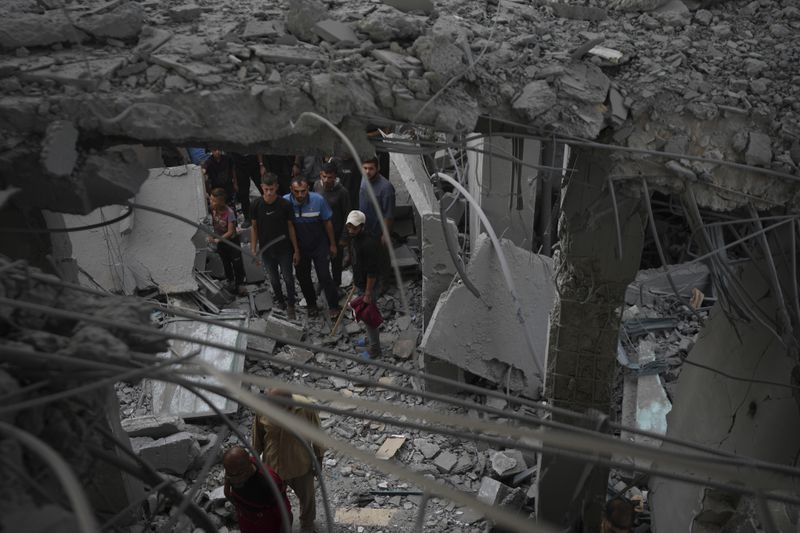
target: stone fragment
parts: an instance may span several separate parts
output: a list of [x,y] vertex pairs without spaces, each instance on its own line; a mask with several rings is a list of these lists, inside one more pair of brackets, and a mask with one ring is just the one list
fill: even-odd
[[524,87],[522,92],[512,103],[512,107],[526,118],[532,120],[555,106],[557,102],[556,94],[545,80],[538,80],[529,83]]
[[376,453],[376,459],[387,460],[393,457],[406,441],[406,437],[396,435],[387,438],[380,447]]
[[257,57],[268,62],[293,64],[312,65],[314,62],[322,60],[321,56],[315,47],[299,47],[275,44],[276,45],[251,45],[251,48]]
[[560,17],[574,20],[601,21],[607,19],[607,11],[601,8],[562,3],[557,2],[550,4],[555,14]]
[[701,24],[706,26],[710,24],[713,18],[713,14],[709,11],[704,9],[700,9],[695,12],[694,16],[696,21]]
[[404,331],[399,335],[394,343],[392,352],[395,357],[402,359],[409,359],[414,352],[416,348],[419,335],[419,331],[415,329],[409,329]]
[[313,30],[315,24],[320,21],[326,18],[327,12],[326,6],[319,0],[293,0],[288,3],[288,8],[286,17],[286,27],[289,32],[301,40],[314,43],[318,41],[318,37]]
[[283,25],[278,21],[273,20],[267,21],[255,20],[251,20],[247,22],[242,34],[242,38],[246,40],[266,37],[273,38],[278,36],[284,32]]
[[440,447],[426,439],[417,438],[413,440],[414,447],[427,459],[431,459],[435,457],[440,451]]
[[303,336],[304,332],[303,328],[289,321],[278,318],[271,314],[266,318],[266,334],[277,337],[281,337],[293,340],[301,340]]
[[124,40],[136,38],[142,30],[145,14],[144,9],[138,2],[125,2],[106,12],[99,14],[84,16],[77,20],[76,26],[87,33],[97,38],[110,38]]
[[420,36],[424,30],[426,18],[404,14],[395,9],[383,7],[372,12],[358,23],[358,29],[368,35],[373,42],[383,42],[401,40],[413,40]]
[[478,492],[477,499],[485,504],[493,506],[501,503],[511,490],[511,488],[501,482],[489,477],[485,476],[482,479]]
[[292,346],[287,349],[289,350],[282,351],[277,354],[278,358],[286,361],[304,364],[313,359],[314,355],[310,350]]
[[200,448],[194,437],[189,432],[180,432],[167,437],[155,440],[142,437],[137,437],[130,440],[134,452],[157,470],[182,475],[190,467],[200,452]]
[[224,503],[227,499],[224,493],[224,485],[216,488],[210,491],[205,492],[206,497],[210,506],[215,507]]
[[571,64],[558,79],[556,85],[559,91],[559,95],[566,95],[580,101],[591,103],[604,103],[608,93],[610,85],[610,81],[600,68],[590,63],[579,62]]
[[517,457],[513,456],[511,453],[503,452],[497,452],[492,455],[491,460],[492,469],[497,476],[501,478],[505,478],[510,477],[524,470],[526,466],[521,456]]
[[695,172],[689,168],[685,166],[678,161],[674,160],[670,160],[665,163],[665,167],[670,170],[673,174],[685,180],[692,181],[697,181],[697,176]]
[[[94,89],[102,80],[111,78],[122,65],[124,61],[123,57],[113,58],[114,57],[69,63],[65,63],[61,65],[54,65],[47,69],[40,69],[23,73],[19,77],[26,81],[42,82],[44,80],[50,80],[67,85],[79,87],[86,89]],[[87,73],[87,63],[92,74]]]
[[751,91],[753,94],[762,95],[766,93],[768,89],[769,80],[766,78],[759,78],[751,81],[749,86]]
[[433,463],[440,472],[444,473],[448,473],[451,471],[458,461],[458,456],[452,452],[446,451],[441,453],[434,459]]
[[48,126],[42,146],[41,158],[43,165],[47,172],[55,176],[67,177],[72,173],[78,158],[78,153],[76,148],[78,139],[78,131],[70,121],[55,121]]
[[753,58],[746,58],[743,65],[745,71],[748,76],[752,78],[758,75],[766,69],[767,69],[768,65],[765,61]]
[[46,46],[56,43],[75,41],[79,42],[85,40],[85,35],[75,29],[64,14],[63,10],[59,9],[46,12],[42,15],[31,13],[6,13],[0,20],[0,48],[15,49],[22,47],[33,47]]
[[326,19],[314,24],[313,31],[323,39],[331,44],[346,43],[354,45],[359,42],[357,36],[350,25],[336,20]]
[[127,433],[129,437],[148,437],[156,439],[162,438],[183,431],[184,423],[182,418],[170,415],[148,415],[146,416],[137,417],[121,420],[122,429]]
[[417,11],[429,14],[433,12],[434,6],[432,0],[382,0],[384,4],[395,8],[401,11],[406,12]]
[[141,31],[139,37],[139,41],[134,51],[135,55],[140,58],[146,58],[153,52],[172,38],[172,33],[166,30],[149,26],[145,26]]
[[170,8],[167,13],[171,20],[175,22],[190,22],[199,18],[203,11],[203,7],[196,4],[186,4],[184,5]]
[[748,165],[761,166],[769,166],[772,160],[771,138],[764,133],[750,132],[748,145],[745,155],[745,159]]
[[464,53],[460,47],[455,44],[449,36],[442,34],[437,34],[432,37],[427,35],[417,39],[414,44],[414,50],[426,69],[434,75],[429,80],[436,90],[451,78],[459,73],[465,68],[464,59]]
[[148,83],[153,83],[159,80],[165,76],[167,71],[164,67],[154,64],[147,68],[145,72],[146,78]]

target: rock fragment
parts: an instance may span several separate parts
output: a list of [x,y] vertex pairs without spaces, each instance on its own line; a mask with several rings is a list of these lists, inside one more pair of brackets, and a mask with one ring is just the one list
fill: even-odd
[[422,454],[425,459],[431,459],[435,457],[440,451],[440,447],[428,440],[419,438],[420,439],[414,439],[413,443],[415,448]]
[[123,430],[127,433],[129,437],[148,437],[156,439],[165,437],[183,431],[184,423],[182,418],[170,415],[146,415],[148,416],[135,417],[123,420],[121,422]]
[[313,31],[323,39],[331,44],[344,43],[354,45],[358,43],[358,38],[350,25],[331,19],[326,19],[314,24]]
[[200,17],[203,11],[202,7],[196,4],[186,4],[169,9],[167,13],[172,21],[181,23],[194,21]]
[[327,10],[324,4],[319,0],[292,0],[288,5],[286,24],[287,30],[299,39],[307,42],[316,43],[319,39],[313,29],[316,23],[326,18]]
[[522,92],[512,103],[512,107],[517,111],[530,120],[532,120],[555,106],[557,101],[555,93],[545,80],[539,80],[528,83],[524,88]]
[[138,437],[131,439],[133,451],[157,470],[180,475],[184,474],[193,463],[200,452],[200,446],[189,432],[180,432],[170,436],[156,440],[143,437]]
[[0,48],[15,49],[22,47],[32,47],[47,46],[52,44],[72,41],[77,42],[85,40],[86,36],[76,29],[63,14],[62,10],[53,10],[41,15],[32,13],[10,14],[0,18]]
[[82,17],[75,24],[82,30],[96,38],[110,38],[124,40],[133,39],[137,37],[143,28],[145,12],[141,5],[135,2],[125,2],[106,12]]
[[383,7],[372,12],[359,22],[358,29],[368,35],[372,41],[377,42],[412,40],[420,36],[424,30],[426,18],[405,14],[393,8]]
[[433,462],[434,466],[442,473],[448,473],[451,471],[458,461],[458,456],[451,452],[446,451],[439,454]]
[[763,133],[751,132],[749,135],[749,140],[745,156],[746,164],[757,166],[768,167],[772,160],[772,156],[771,141],[769,136]]

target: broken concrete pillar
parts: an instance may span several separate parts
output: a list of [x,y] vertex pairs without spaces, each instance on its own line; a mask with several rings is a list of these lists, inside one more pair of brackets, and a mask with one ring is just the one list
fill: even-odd
[[[390,153],[391,161],[397,169],[400,177],[407,190],[413,205],[421,221],[421,256],[423,324],[427,326],[440,295],[448,288],[456,271],[448,251],[439,215],[439,203],[422,161],[421,157],[407,154]],[[454,223],[448,219],[448,224],[453,234],[457,234],[457,229]]]
[[489,238],[483,233],[478,239],[465,273],[481,294],[480,300],[464,284],[456,284],[440,298],[419,347],[425,354],[450,363],[482,377],[533,397],[539,397],[541,382],[534,355],[543,369],[547,342],[548,318],[554,296],[554,285],[552,279],[552,260],[522,249],[505,239],[501,240],[501,247],[513,278],[525,325],[534,341],[533,355],[527,341],[502,274],[498,257]]
[[[580,412],[593,409],[606,414],[610,409],[612,382],[620,319],[615,312],[624,302],[625,289],[635,276],[640,263],[646,215],[639,198],[631,199],[617,194],[622,251],[617,250],[617,223],[608,184],[608,176],[612,163],[607,152],[598,150],[573,149],[570,165],[575,171],[563,188],[559,232],[561,251],[556,255],[558,296],[552,315],[545,390],[545,396],[552,405]],[[582,515],[585,531],[598,531],[600,518],[606,495],[607,469],[595,467],[584,485],[584,494],[574,499],[573,491],[584,472],[585,463],[556,458],[545,453],[542,458],[537,517],[561,526],[572,525]]]

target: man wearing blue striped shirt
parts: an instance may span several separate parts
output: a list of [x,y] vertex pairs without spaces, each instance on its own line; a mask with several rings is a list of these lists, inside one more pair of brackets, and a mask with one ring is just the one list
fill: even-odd
[[333,282],[329,266],[329,258],[337,255],[338,251],[332,223],[332,210],[322,196],[309,190],[309,185],[306,177],[298,176],[291,181],[291,192],[283,197],[291,203],[294,213],[294,221],[301,258],[295,269],[297,278],[306,301],[309,316],[316,316],[318,312],[316,294],[311,276],[311,267],[313,263],[318,280],[325,294],[331,317],[335,319],[339,312],[338,292]]

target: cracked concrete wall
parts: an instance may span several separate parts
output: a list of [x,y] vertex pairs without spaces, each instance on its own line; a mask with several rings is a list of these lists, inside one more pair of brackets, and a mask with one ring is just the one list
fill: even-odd
[[[684,365],[679,380],[672,412],[668,416],[668,435],[765,461],[796,466],[800,445],[800,412],[789,388],[762,383],[734,380],[699,367]],[[688,356],[689,360],[744,378],[788,384],[795,362],[778,340],[763,325],[730,318],[717,304]],[[655,479],[652,483],[651,501],[655,533],[683,532],[698,529],[701,525],[694,518],[705,509],[711,509],[711,502],[704,503],[705,489],[669,480]],[[746,290],[766,313],[774,314],[777,305],[769,284],[761,275],[766,266],[762,263],[741,265],[737,273]],[[713,532],[735,516],[735,503],[715,506],[717,518],[703,525]],[[764,473],[761,477],[768,487],[796,492],[796,486],[784,478]]]

